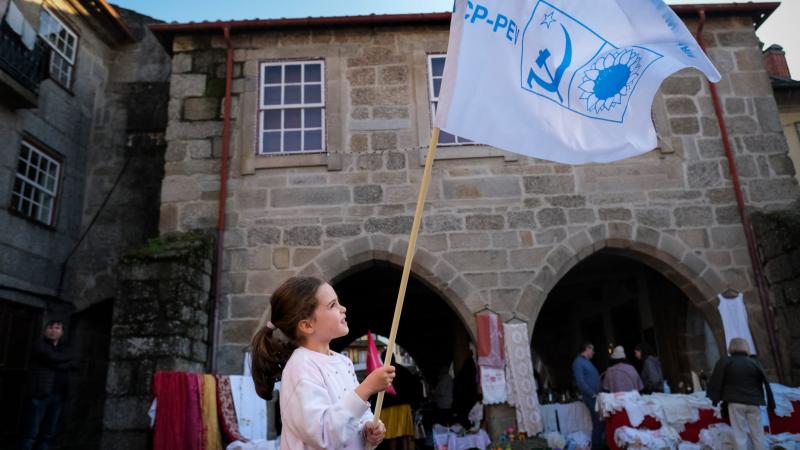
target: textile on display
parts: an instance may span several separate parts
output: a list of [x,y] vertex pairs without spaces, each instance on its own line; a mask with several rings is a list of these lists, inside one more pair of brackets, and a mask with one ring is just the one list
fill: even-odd
[[203,442],[203,427],[200,406],[200,395],[198,378],[196,374],[181,372],[157,372],[153,377],[153,395],[157,399],[155,425],[153,436],[153,450],[201,450]]
[[7,12],[4,20],[9,26],[21,39],[23,43],[29,50],[33,50],[35,46],[36,34],[37,36],[36,30],[25,18],[14,1],[10,1],[9,3]]
[[509,404],[515,407],[516,411],[517,430],[523,431],[532,436],[542,431],[543,427],[538,398],[536,382],[533,373],[533,368],[528,335],[528,328],[526,323],[506,323],[503,325],[505,346],[506,368],[507,400]]
[[204,375],[200,375],[201,389],[201,407],[204,435],[204,450],[222,450],[222,443],[219,426],[219,420],[217,411],[216,379],[213,375],[208,374]]
[[470,433],[462,434],[463,428],[458,425],[455,425],[449,428],[435,423],[432,428],[433,435],[433,439],[435,450],[452,450],[485,449],[492,442],[488,434],[485,430],[481,429],[476,433]]
[[680,441],[680,438],[673,428],[665,426],[657,430],[642,430],[625,426],[617,429],[614,436],[616,444],[631,450],[638,449],[656,450],[677,448]]
[[774,414],[781,417],[788,417],[793,414],[794,408],[791,402],[800,401],[800,388],[794,388],[775,383],[771,383],[770,386],[773,393],[776,408],[775,409]]
[[478,344],[477,348],[478,354],[478,365],[499,368],[504,368],[504,340],[502,323],[499,316],[493,313],[481,313],[475,315],[477,328]]
[[411,408],[409,404],[401,404],[385,407],[381,412],[381,420],[384,424],[386,430],[385,439],[392,439],[406,436],[415,437],[415,431]]
[[236,441],[245,442],[249,440],[240,434],[231,388],[229,375],[216,375],[217,385],[217,401],[218,413],[222,430],[228,441],[232,442]]
[[490,405],[494,404],[505,403],[507,399],[505,372],[503,368],[499,368],[488,366],[481,366],[479,370],[484,404]]
[[231,442],[226,448],[226,450],[280,450],[280,440],[259,440],[257,441],[250,441],[246,442],[238,441]]
[[266,440],[267,436],[267,418],[266,401],[262,399],[257,395],[252,377],[248,377],[236,375],[231,375],[229,378],[233,402],[240,434],[250,440]]
[[718,297],[720,302],[718,308],[722,321],[726,345],[726,349],[733,338],[739,337],[747,341],[751,354],[756,355],[756,348],[750,330],[748,320],[748,315],[741,292],[735,298],[727,298],[719,293]]
[[733,431],[729,424],[715,424],[706,429],[702,430],[699,435],[701,446],[714,450],[726,450],[734,448],[735,443]]
[[571,448],[570,444],[574,450],[591,450],[591,435],[581,431],[572,433],[568,434],[566,439],[567,443],[567,448]]
[[592,423],[590,411],[583,402],[577,401],[572,403],[560,404],[546,404],[541,406],[541,414],[544,431],[549,432],[558,431],[566,435],[581,432],[591,435],[592,429]]
[[629,419],[633,427],[638,427],[643,422],[646,415],[650,413],[650,410],[640,403],[641,395],[635,391],[628,392],[608,393],[600,393],[597,397],[597,410],[601,417],[607,417],[618,411],[625,409]]

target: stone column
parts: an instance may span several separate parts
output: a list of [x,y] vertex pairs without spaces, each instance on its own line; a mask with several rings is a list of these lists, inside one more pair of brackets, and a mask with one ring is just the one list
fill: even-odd
[[206,366],[211,301],[212,239],[197,232],[166,236],[152,240],[142,249],[124,257],[118,268],[120,290],[114,308],[109,367],[103,425],[102,448],[114,448],[119,450],[148,448],[151,437],[147,412],[151,402],[151,380],[155,371],[189,371],[202,373]]

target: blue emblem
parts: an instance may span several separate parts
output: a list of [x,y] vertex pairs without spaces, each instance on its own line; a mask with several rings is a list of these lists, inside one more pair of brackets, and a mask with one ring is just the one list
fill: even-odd
[[573,112],[590,118],[622,123],[629,102],[641,77],[650,65],[663,56],[653,51],[639,46],[619,48],[582,22],[544,0],[538,0],[523,33],[520,67],[521,89],[543,97]]

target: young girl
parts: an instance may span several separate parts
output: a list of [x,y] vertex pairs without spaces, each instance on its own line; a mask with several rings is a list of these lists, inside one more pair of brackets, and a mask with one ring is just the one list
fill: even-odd
[[280,410],[282,421],[281,449],[355,449],[374,448],[384,439],[385,428],[382,423],[373,421],[373,415],[369,408],[368,397],[386,389],[394,377],[395,367],[382,367],[372,372],[362,383],[358,384],[352,362],[342,355],[331,351],[329,345],[331,340],[348,334],[349,330],[345,319],[346,308],[339,303],[336,293],[330,285],[314,277],[293,277],[284,282],[271,296],[272,319],[254,336],[252,344],[252,374],[258,395],[265,399],[271,398],[275,382],[281,380],[281,395]]

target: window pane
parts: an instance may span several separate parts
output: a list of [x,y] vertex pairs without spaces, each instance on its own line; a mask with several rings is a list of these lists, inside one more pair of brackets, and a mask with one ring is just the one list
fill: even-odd
[[309,103],[321,103],[321,84],[313,84],[304,86],[304,103],[308,104]]
[[439,139],[439,143],[442,144],[448,144],[455,143],[455,137],[451,134],[444,131],[440,131]]
[[283,129],[294,129],[301,128],[301,109],[285,109],[284,112],[284,122]]
[[265,69],[265,80],[264,80],[266,84],[280,84],[282,80],[282,66],[267,66]]
[[440,94],[440,90],[442,82],[442,79],[438,78],[433,80],[433,96],[438,99],[438,98]]
[[36,171],[35,166],[31,165],[29,165],[27,169],[27,173],[25,175],[28,179],[33,180],[37,179],[36,178]]
[[305,128],[316,128],[321,127],[321,108],[309,108],[305,110],[305,122],[304,124]]
[[445,63],[445,57],[435,57],[431,59],[431,65],[432,75],[435,77],[442,77]]
[[301,131],[288,131],[284,133],[284,151],[288,152],[299,151],[301,150]]
[[266,87],[264,91],[264,105],[281,105],[281,87]]
[[20,158],[23,159],[27,160],[29,155],[29,151],[27,146],[23,145],[21,149]]
[[304,131],[304,150],[322,150],[322,130],[315,130],[313,131]]
[[55,188],[55,178],[51,177],[47,177],[46,187],[47,189],[48,190],[52,192]]
[[289,65],[285,66],[285,83],[297,83],[301,82],[301,70],[302,66],[298,64],[299,65]]
[[305,75],[304,82],[317,82],[321,81],[321,64],[305,64]]
[[263,152],[267,153],[276,152],[280,152],[281,136],[281,132],[265,132],[263,139]]
[[301,104],[301,89],[299,85],[295,85],[291,86],[284,86],[284,104]]
[[264,125],[265,129],[270,130],[281,129],[281,110],[265,110],[264,113]]

